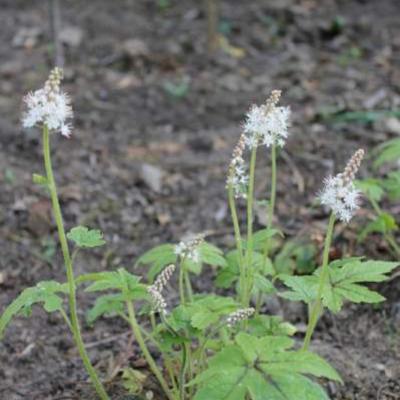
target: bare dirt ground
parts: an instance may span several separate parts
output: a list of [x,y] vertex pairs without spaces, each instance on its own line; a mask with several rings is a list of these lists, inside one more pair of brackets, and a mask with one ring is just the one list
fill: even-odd
[[[150,247],[168,241],[176,242],[186,233],[208,231],[211,240],[224,247],[233,242],[225,195],[225,175],[231,152],[240,132],[240,124],[251,102],[263,102],[272,88],[283,89],[283,102],[292,106],[294,114],[292,136],[279,161],[277,222],[288,237],[322,235],[327,216],[313,202],[324,175],[338,170],[357,147],[368,149],[400,133],[394,121],[383,120],[367,124],[335,124],[324,115],[346,111],[399,108],[400,100],[400,3],[396,0],[337,0],[221,1],[221,30],[233,48],[206,55],[206,22],[201,1],[173,1],[164,10],[157,1],[65,0],[62,10],[66,53],[66,89],[73,99],[75,112],[74,133],[70,140],[53,137],[54,160],[67,227],[83,224],[103,230],[108,245],[78,260],[76,273],[115,268],[122,265],[131,268],[137,256]],[[22,94],[43,84],[52,63],[46,1],[0,0],[0,280],[0,310],[23,289],[45,279],[65,279],[56,241],[48,197],[30,182],[32,172],[42,172],[40,133],[22,131],[20,120]],[[333,399],[382,400],[400,399],[400,281],[395,279],[378,288],[389,300],[380,307],[349,306],[338,316],[329,315],[321,321],[312,346],[338,369],[346,384],[326,386]],[[0,398],[6,400],[89,399],[94,398],[76,351],[61,318],[35,310],[30,319],[17,318],[0,343]],[[123,323],[103,318],[94,329],[85,325],[84,336],[92,359],[105,380],[116,367],[130,365],[145,368]],[[371,212],[364,208],[348,229],[338,229],[335,252],[389,258],[386,247],[377,236],[361,246],[356,243],[356,232]],[[259,156],[257,196],[264,199],[268,182],[268,156]],[[299,326],[305,319],[305,310],[280,305],[277,311]],[[118,376],[106,385],[116,400],[125,398]],[[206,274],[194,286],[202,290],[209,289],[211,276]],[[90,305],[91,299],[79,294],[81,309]],[[157,167],[150,174],[146,165]]]

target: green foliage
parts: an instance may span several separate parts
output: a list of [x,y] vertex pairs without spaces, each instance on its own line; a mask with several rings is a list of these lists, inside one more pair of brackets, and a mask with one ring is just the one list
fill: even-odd
[[[239,279],[239,253],[236,249],[232,251],[228,252],[225,258],[225,266],[219,270],[216,279],[216,286],[222,288],[228,288]],[[262,289],[266,289],[269,294],[272,289],[272,283],[265,276],[272,276],[274,272],[272,264],[269,258],[258,252],[254,251],[252,255],[252,265],[256,278],[262,277],[262,281],[259,285]]]
[[[269,241],[276,236],[280,236],[282,238],[284,237],[283,233],[280,230],[271,228],[265,228],[254,233],[252,238],[253,240],[253,250],[260,251],[264,251],[266,245],[268,241]],[[246,249],[247,247],[247,240],[244,240],[242,244],[243,248]]]
[[12,185],[16,182],[16,177],[15,173],[12,169],[8,168],[6,168],[3,173],[4,179],[4,180],[7,184]]
[[285,243],[280,251],[275,255],[274,264],[275,269],[278,274],[283,273],[290,274],[296,271],[301,274],[310,273],[316,269],[315,258],[317,251],[316,247],[311,243],[307,243],[303,241],[295,240],[290,240]]
[[[384,235],[386,241],[397,256],[400,256],[400,248],[396,243],[396,239],[393,233],[398,230],[398,226],[396,222],[395,217],[388,212],[383,212],[379,204],[385,197],[392,201],[396,201],[400,199],[400,170],[389,172],[384,178],[378,179],[366,179],[356,182],[357,187],[364,193],[369,200],[375,212],[375,218],[365,226],[358,236],[359,241],[365,240],[368,235],[372,233],[380,233]],[[400,159],[400,139],[398,138],[386,142],[376,148],[374,152],[375,157],[373,164],[374,168],[378,168],[385,164],[394,162]]]
[[78,226],[71,229],[67,234],[67,238],[75,243],[78,247],[83,248],[90,248],[102,246],[106,243],[100,230],[90,230],[86,227],[82,226]]
[[43,186],[44,186],[48,185],[48,181],[46,177],[39,174],[35,174],[35,172],[32,176],[32,179],[33,183]]
[[111,290],[115,290],[121,292],[124,296],[124,300],[139,300],[147,298],[147,286],[140,283],[141,278],[128,272],[124,268],[120,268],[116,271],[108,271],[83,275],[77,279],[77,283],[86,282],[93,282],[84,290],[88,292],[93,292]]
[[123,369],[122,373],[122,377],[123,387],[127,390],[129,394],[140,394],[143,390],[143,386],[148,376],[138,370],[128,367]]
[[366,225],[359,235],[358,238],[359,241],[363,241],[369,234],[374,233],[379,233],[386,234],[398,230],[398,226],[393,216],[388,213],[383,212],[374,218],[375,219]]
[[248,326],[249,332],[255,336],[291,336],[295,334],[297,330],[293,325],[287,322],[284,322],[280,316],[261,315],[257,315],[248,321]]
[[170,244],[164,244],[155,247],[144,253],[136,262],[135,266],[142,265],[149,265],[150,267],[149,271],[147,275],[149,282],[153,282],[155,278],[164,268],[166,266],[170,264],[175,264],[177,261],[177,256],[174,251],[174,245]]
[[339,375],[328,363],[318,356],[308,351],[294,351],[289,349],[293,346],[293,341],[286,337],[274,336],[267,336],[260,338],[244,333],[239,333],[235,339],[235,343],[227,346],[210,359],[208,368],[194,379],[191,384],[200,385],[193,400],[223,399],[228,400],[244,400],[249,397],[253,400],[264,400],[268,394],[268,399],[275,400],[318,400],[329,399],[322,388],[316,383],[307,378],[305,374],[317,377],[323,377],[341,382]]
[[378,179],[374,179],[370,178],[371,179],[357,180],[355,182],[356,187],[360,190],[365,194],[367,198],[374,200],[378,202],[382,199],[385,193],[383,188],[382,185],[382,180]]
[[[147,277],[149,282],[153,282],[155,278],[167,265],[178,263],[178,257],[175,251],[175,246],[172,244],[164,244],[155,247],[146,252],[137,260],[136,265],[149,265],[150,267]],[[189,271],[196,274],[201,273],[203,264],[208,264],[206,265],[225,267],[227,262],[223,256],[223,252],[215,246],[205,241],[199,245],[199,261],[198,263],[188,260],[184,260],[184,267]]]
[[188,94],[190,87],[190,81],[187,79],[183,79],[179,82],[166,81],[163,86],[164,89],[167,94],[174,98],[179,99],[183,98]]
[[396,138],[388,141],[383,144],[376,149],[377,155],[373,163],[374,168],[378,168],[384,164],[394,162],[400,159],[400,138]]
[[21,313],[27,316],[30,315],[32,306],[37,303],[43,303],[44,310],[49,313],[61,310],[63,301],[59,294],[68,292],[68,284],[61,284],[55,281],[43,281],[38,283],[35,287],[31,287],[24,290],[20,294],[5,310],[0,319],[0,337],[2,336],[4,331],[14,316]]
[[86,317],[89,324],[93,324],[95,320],[104,315],[110,315],[121,314],[125,308],[126,301],[133,300],[131,301],[148,299],[147,286],[140,283],[141,278],[130,273],[123,268],[120,268],[116,271],[109,271],[82,275],[77,279],[77,283],[85,283],[89,282],[91,284],[84,290],[88,292],[115,291],[119,293],[106,294],[97,297],[94,305],[87,313]]
[[110,316],[117,315],[123,313],[125,307],[124,300],[124,296],[120,294],[108,294],[96,298],[94,306],[87,312],[86,319],[88,324],[91,325],[99,318],[104,315]]
[[170,323],[173,328],[178,331],[184,329],[193,328],[194,330],[203,331],[213,326],[219,322],[222,317],[238,309],[238,305],[232,298],[213,295],[209,295],[196,298],[192,303],[185,305],[181,305],[174,309],[171,316]]
[[391,201],[395,201],[400,199],[400,171],[391,171],[393,172],[389,172],[386,178],[382,180],[382,186],[386,192],[388,197]]
[[[342,307],[344,300],[348,300],[357,303],[377,303],[383,301],[385,298],[378,293],[369,289],[360,283],[379,282],[389,279],[387,274],[397,267],[400,263],[381,261],[363,261],[359,259],[349,259],[347,260],[340,260],[329,265],[329,278],[323,289],[322,296],[323,305],[333,312],[337,313]],[[317,298],[319,282],[319,275],[322,269],[318,269],[312,276],[290,276],[286,275],[280,276],[285,285],[292,290],[280,293],[280,296],[293,301],[303,301],[309,304]]]

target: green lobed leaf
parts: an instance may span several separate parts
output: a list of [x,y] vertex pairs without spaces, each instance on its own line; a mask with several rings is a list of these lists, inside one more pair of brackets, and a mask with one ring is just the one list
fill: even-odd
[[[266,245],[270,239],[276,236],[280,236],[283,239],[284,235],[280,230],[272,228],[265,228],[254,233],[252,238],[253,240],[253,250],[260,251],[264,251]],[[243,248],[246,249],[247,247],[247,240],[243,240]]]
[[82,276],[79,282],[93,282],[84,290],[88,292],[93,292],[111,290],[116,290],[121,292],[124,296],[124,300],[135,300],[148,299],[147,286],[140,283],[141,278],[128,272],[124,268],[120,268],[116,271],[109,271],[90,274]]
[[43,307],[46,312],[53,312],[61,310],[62,306],[62,299],[58,294],[68,292],[68,284],[61,284],[55,281],[43,281],[38,283],[35,287],[28,288],[22,291],[20,295],[6,308],[0,319],[0,337],[2,336],[4,331],[12,319],[16,314],[23,313],[26,315],[30,315],[31,307],[36,303],[43,303]]
[[[237,250],[233,250],[226,254],[226,267],[219,270],[216,279],[216,283],[217,287],[223,288],[227,288],[231,287],[233,283],[237,281],[239,277],[239,254]],[[256,272],[264,276],[270,275],[271,277],[274,273],[274,271],[271,260],[267,257],[267,258],[262,254],[258,252],[253,252],[252,261],[252,266]]]
[[106,243],[100,230],[94,229],[90,230],[86,227],[82,226],[78,226],[71,229],[67,234],[67,238],[75,243],[78,247],[83,248],[90,248],[102,246]]
[[384,190],[382,187],[382,181],[378,179],[374,179],[370,178],[371,179],[357,180],[355,181],[355,185],[357,189],[361,190],[366,196],[368,198],[376,201],[379,202],[382,198],[384,194]]
[[291,336],[295,334],[297,330],[293,325],[287,322],[284,322],[280,316],[258,315],[248,320],[248,326],[249,332],[253,335],[258,337],[263,336]]
[[[364,262],[360,259],[355,258],[345,260],[335,261],[329,265],[329,279],[322,291],[322,295],[323,305],[335,313],[341,310],[344,300],[356,302],[375,303],[383,301],[385,298],[378,293],[367,288],[361,285],[361,283],[374,282],[381,282],[388,279],[387,274],[396,268],[400,263],[396,262],[380,261],[369,260]],[[316,299],[318,292],[320,269],[315,272],[313,276],[297,276],[293,277],[285,275],[280,277],[284,284],[292,289],[279,294],[280,296],[293,301],[303,301],[309,304]]]
[[33,183],[40,185],[45,186],[48,184],[48,181],[46,177],[39,174],[34,173],[32,176],[32,179]]
[[165,267],[170,264],[175,264],[177,261],[177,256],[174,251],[174,245],[170,244],[164,244],[155,247],[144,253],[136,262],[135,266],[142,265],[149,265],[150,267],[147,277],[149,282],[153,282],[155,278],[163,269]]
[[358,241],[363,241],[369,234],[374,233],[380,233],[384,234],[392,232],[398,229],[398,226],[394,218],[391,214],[383,212],[379,215],[362,230],[358,237]]
[[315,300],[318,292],[318,279],[315,275],[309,276],[300,276],[280,275],[279,277],[283,282],[286,286],[292,289],[292,291],[287,291],[279,293],[279,296],[293,301],[303,301],[308,304]]
[[375,160],[373,164],[374,168],[378,168],[384,164],[390,162],[397,161],[400,157],[400,138],[397,138],[386,142],[377,148],[378,155]]
[[388,177],[382,181],[382,184],[388,195],[389,199],[393,201],[398,200],[400,199],[400,171],[391,171],[393,172],[389,172]]
[[210,359],[208,369],[198,375],[189,385],[198,385],[198,389],[193,400],[207,400],[211,399],[226,400],[245,400],[249,397],[254,400],[266,400],[266,393],[269,400],[328,400],[329,398],[321,387],[302,374],[311,375],[317,377],[323,377],[341,382],[339,375],[327,362],[317,355],[307,351],[290,351],[293,341],[285,337],[269,337],[257,338],[245,333],[239,333],[235,339],[235,344],[229,345],[225,347]]
[[87,312],[86,316],[86,320],[89,325],[91,325],[99,318],[104,315],[112,315],[120,313],[124,311],[125,307],[124,301],[124,297],[120,294],[107,294],[109,295],[104,295],[97,298],[93,307]]
[[191,317],[191,324],[195,329],[203,330],[211,326],[219,321],[221,317],[237,310],[238,306],[236,302],[232,298],[213,295],[209,295],[199,299],[195,299],[192,303],[187,306]]

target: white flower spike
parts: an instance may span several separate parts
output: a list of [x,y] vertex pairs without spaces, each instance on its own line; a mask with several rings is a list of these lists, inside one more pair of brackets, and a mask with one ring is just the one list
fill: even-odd
[[246,120],[244,125],[245,139],[246,145],[251,149],[258,146],[260,142],[268,147],[275,145],[283,147],[288,136],[289,119],[290,115],[290,109],[287,107],[277,107],[281,94],[281,92],[275,89],[265,104],[260,106],[254,105],[252,106],[246,116]]
[[243,158],[243,153],[245,146],[245,140],[246,136],[242,134],[235,148],[234,149],[233,154],[229,168],[227,182],[227,187],[232,187],[235,197],[238,198],[240,197],[245,198],[247,197],[247,186],[249,178],[246,171],[246,166],[245,162]]
[[232,327],[240,322],[249,318],[255,313],[255,309],[252,307],[248,307],[250,308],[243,308],[229,314],[226,321],[228,328],[232,328]]
[[171,264],[164,269],[158,276],[154,283],[147,288],[147,290],[150,295],[152,299],[153,305],[153,309],[161,314],[166,315],[167,311],[167,304],[162,294],[163,290],[167,284],[175,270],[175,265]]
[[43,88],[29,93],[24,97],[24,101],[27,107],[27,110],[23,117],[22,123],[25,128],[30,128],[40,124],[46,125],[50,131],[58,131],[64,136],[70,138],[72,127],[68,121],[73,115],[69,97],[60,89],[60,85],[63,75],[61,69],[55,67],[51,72]]
[[204,234],[199,234],[193,238],[186,241],[182,241],[176,245],[175,244],[174,253],[182,259],[187,259],[196,263],[200,262],[200,257],[199,246],[203,243],[204,239]]
[[344,172],[333,177],[329,177],[325,179],[324,186],[319,196],[320,203],[331,209],[337,218],[344,222],[348,223],[351,219],[359,207],[358,200],[360,193],[354,186],[354,179],[364,156],[364,150],[358,149],[351,158],[345,168]]

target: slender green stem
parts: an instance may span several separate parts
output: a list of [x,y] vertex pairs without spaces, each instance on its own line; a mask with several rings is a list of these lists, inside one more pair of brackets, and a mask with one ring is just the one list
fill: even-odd
[[155,362],[148,349],[144,339],[140,328],[136,319],[135,313],[133,305],[131,301],[127,301],[126,304],[128,312],[129,321],[137,342],[151,370],[158,380],[165,394],[169,400],[175,400],[175,399],[170,390],[168,385],[165,380],[161,372]]
[[[267,228],[268,230],[272,228],[275,208],[276,198],[276,187],[277,175],[276,152],[276,146],[274,143],[271,148],[271,189],[269,205],[267,209]],[[260,290],[257,296],[256,309],[255,314],[258,315],[260,311],[262,304],[263,296]],[[267,261],[268,256],[270,248],[270,237],[266,241],[263,253],[264,255],[265,261]]]
[[179,390],[175,375],[173,369],[172,361],[168,354],[167,353],[163,353],[164,360],[165,362],[165,366],[170,378],[170,379],[173,389],[176,398],[177,397],[179,396]]
[[58,197],[57,190],[52,167],[50,151],[50,143],[48,126],[43,125],[43,149],[44,161],[47,178],[47,185],[50,193],[54,217],[56,223],[64,261],[65,265],[69,292],[70,325],[76,345],[78,349],[80,356],[94,386],[97,393],[102,400],[110,400],[92,365],[86,351],[80,330],[80,326],[77,312],[76,299],[76,290],[72,262],[66,237],[61,210]]
[[245,282],[245,271],[243,257],[243,249],[239,223],[238,218],[236,206],[234,197],[234,193],[232,185],[228,185],[228,199],[234,230],[237,251],[238,253],[239,269],[240,273],[239,282],[239,299],[243,306],[245,306],[246,289]]
[[179,287],[180,301],[182,305],[185,305],[186,303],[185,292],[185,284],[184,280],[185,276],[184,266],[184,260],[181,260],[179,267]]
[[[276,183],[277,177],[276,154],[276,147],[274,143],[271,148],[271,188],[270,201],[268,209],[267,222],[267,228],[271,228],[273,223],[273,219],[275,207],[276,197]],[[268,247],[267,249],[267,255],[268,253]]]
[[250,165],[249,174],[249,183],[247,199],[247,241],[246,264],[246,296],[244,304],[245,308],[249,305],[250,301],[251,292],[253,284],[253,276],[251,266],[252,266],[253,240],[253,214],[254,192],[255,168],[256,164],[257,146],[254,146],[251,153]]
[[303,345],[303,350],[307,350],[309,346],[311,339],[313,333],[323,308],[322,299],[323,291],[327,280],[329,276],[329,269],[328,265],[329,259],[329,254],[334,228],[335,221],[335,217],[333,213],[331,213],[327,229],[324,246],[322,267],[321,272],[319,279],[319,283],[316,301],[314,303],[311,309],[310,314],[309,322],[307,328],[306,334]]
[[70,329],[71,333],[73,333],[73,329],[70,321],[69,318],[66,313],[64,309],[62,307],[59,311],[68,327]]
[[150,320],[153,333],[156,329],[156,321],[154,312],[151,312],[150,315]]
[[189,272],[186,270],[184,270],[184,275],[185,285],[186,287],[187,297],[190,304],[193,300],[193,291],[190,279]]

